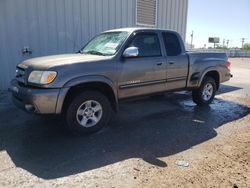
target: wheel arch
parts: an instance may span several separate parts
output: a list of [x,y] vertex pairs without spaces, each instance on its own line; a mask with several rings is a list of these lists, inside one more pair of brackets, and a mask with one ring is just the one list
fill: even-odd
[[216,88],[217,90],[219,89],[220,81],[221,76],[219,71],[215,68],[212,68],[208,69],[205,71],[204,72],[202,75],[198,85],[199,88],[205,76],[208,76],[214,79],[216,84]]
[[112,81],[109,79],[103,76],[86,76],[82,77],[79,77],[71,80],[64,85],[64,87],[69,88],[64,98],[61,110],[62,111],[64,110],[72,97],[73,96],[81,90],[81,91],[85,89],[88,90],[93,90],[98,91],[106,95],[106,97],[110,100],[112,107],[114,111],[118,111],[118,102],[117,93],[114,85]]

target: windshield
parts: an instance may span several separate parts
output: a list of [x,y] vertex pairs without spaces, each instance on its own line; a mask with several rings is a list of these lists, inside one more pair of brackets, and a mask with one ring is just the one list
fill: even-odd
[[117,52],[120,47],[128,36],[129,33],[127,32],[108,32],[99,35],[92,39],[85,47],[80,50],[80,52],[85,54],[102,55],[106,56],[113,55]]

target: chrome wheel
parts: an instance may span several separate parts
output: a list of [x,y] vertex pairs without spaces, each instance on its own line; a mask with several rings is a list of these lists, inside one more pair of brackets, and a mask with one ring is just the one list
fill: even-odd
[[202,96],[203,100],[208,101],[210,100],[213,95],[213,90],[214,92],[213,85],[211,83],[207,83],[204,87],[202,92]]
[[94,100],[90,100],[86,101],[82,104],[80,106],[77,111],[76,118],[79,124],[82,126],[87,128],[95,126],[100,120],[102,117],[103,111],[102,107],[100,103]]

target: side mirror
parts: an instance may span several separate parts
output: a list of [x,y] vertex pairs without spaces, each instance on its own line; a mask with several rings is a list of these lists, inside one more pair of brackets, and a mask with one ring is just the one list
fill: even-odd
[[130,57],[137,57],[139,54],[139,49],[136,47],[129,47],[126,49],[125,50],[123,53],[123,57],[127,58]]

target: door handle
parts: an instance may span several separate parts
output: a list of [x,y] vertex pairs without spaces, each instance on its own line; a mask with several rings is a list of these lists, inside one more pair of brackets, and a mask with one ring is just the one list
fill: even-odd
[[170,61],[169,64],[172,65],[176,62],[173,61]]
[[163,62],[159,62],[155,65],[160,66],[164,63]]

